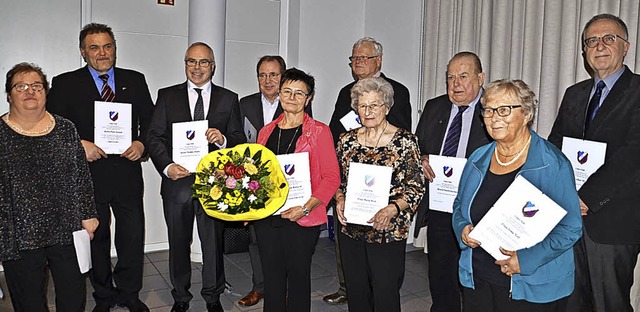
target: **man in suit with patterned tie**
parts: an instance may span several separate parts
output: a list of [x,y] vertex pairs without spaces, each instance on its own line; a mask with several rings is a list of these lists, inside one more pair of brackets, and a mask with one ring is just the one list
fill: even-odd
[[225,283],[223,260],[223,239],[224,223],[207,215],[198,200],[192,197],[192,185],[195,179],[193,174],[172,159],[172,125],[176,123],[199,120],[207,120],[208,128],[205,134],[209,143],[209,151],[230,147],[247,142],[242,130],[237,94],[210,82],[216,67],[213,50],[206,43],[196,42],[189,47],[185,55],[185,71],[188,81],[159,90],[156,106],[148,132],[149,152],[152,160],[162,179],[161,192],[166,223],[168,228],[170,277],[173,288],[171,292],[175,302],[171,311],[186,311],[193,296],[190,292],[191,278],[190,246],[192,238],[194,216],[198,225],[198,233],[201,243],[203,260],[202,275],[202,296],[206,302],[207,311],[223,311],[220,301],[220,294],[224,291]]
[[[477,55],[470,52],[459,52],[449,62],[447,68],[447,94],[437,97],[426,102],[416,130],[422,157],[424,174],[431,183],[435,174],[429,163],[428,154],[456,157],[466,158],[478,147],[490,142],[490,138],[484,126],[484,122],[480,114],[481,106],[480,100],[484,78],[481,63]],[[452,312],[461,311],[460,291],[458,279],[458,262],[460,251],[452,226],[452,213],[433,210],[429,210],[429,195],[426,191],[417,210],[416,221],[416,235],[422,227],[427,226],[427,240],[429,263],[428,271],[430,290],[432,298],[431,312]]]
[[[243,97],[240,101],[240,114],[243,125],[245,135],[248,143],[255,143],[258,133],[263,126],[278,117],[283,111],[279,100],[280,78],[286,67],[285,61],[281,56],[275,55],[265,55],[259,59],[256,68],[258,82],[259,92]],[[252,306],[258,303],[263,296],[264,282],[260,258],[258,251],[257,239],[252,222],[249,225],[249,235],[250,239],[249,252],[251,262],[253,287],[249,293],[238,301],[239,304],[245,306]],[[305,109],[306,113],[312,116],[311,103]]]
[[[91,243],[91,248],[93,268],[89,274],[94,290],[93,295],[96,305],[93,311],[107,311],[115,304],[128,307],[132,311],[149,311],[148,307],[138,299],[142,284],[144,241],[143,180],[140,160],[146,156],[146,131],[153,109],[153,104],[144,75],[138,72],[115,67],[116,53],[116,42],[111,28],[103,24],[92,23],[85,26],[80,33],[80,52],[88,66],[53,77],[52,87],[48,95],[47,109],[72,121],[78,130],[91,170],[96,203],[100,224]],[[122,154],[107,154],[102,148],[94,143],[94,101],[117,102],[131,105],[132,143]],[[111,242],[110,225],[111,211],[115,217],[116,221],[115,245],[118,256],[118,260],[112,272],[110,254]]]
[[585,80],[567,88],[549,138],[550,142],[561,148],[564,137],[575,138],[606,143],[605,163],[588,178],[578,191],[583,222],[583,236],[574,246],[576,273],[575,288],[567,305],[567,311],[632,311],[630,300],[630,290],[633,283],[634,271],[640,247],[640,232],[637,227],[640,222],[640,164],[638,157],[640,150],[640,75],[635,75],[623,62],[630,46],[627,26],[619,17],[609,14],[598,14],[587,22],[582,33],[582,52],[593,78]]

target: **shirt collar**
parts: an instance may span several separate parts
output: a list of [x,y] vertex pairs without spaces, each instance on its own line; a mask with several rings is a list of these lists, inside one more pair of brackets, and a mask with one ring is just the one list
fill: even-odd
[[203,86],[199,87],[197,86],[189,80],[187,80],[187,82],[189,90],[195,92],[193,89],[198,88],[202,89],[204,93],[206,93],[210,94],[211,90],[211,87],[212,83],[207,83]]
[[613,86],[621,76],[623,73],[626,67],[624,65],[623,67],[612,74],[608,76],[604,79],[601,79],[597,77],[595,77],[594,86],[593,88],[595,89],[598,82],[602,80],[605,82],[606,87],[610,90],[611,90]]

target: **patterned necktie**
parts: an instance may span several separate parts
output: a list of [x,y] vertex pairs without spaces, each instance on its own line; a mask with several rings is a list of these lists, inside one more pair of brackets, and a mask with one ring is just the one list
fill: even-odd
[[585,122],[584,134],[586,134],[589,128],[591,123],[598,111],[601,97],[603,88],[606,86],[603,80],[600,80],[596,86],[596,90],[591,99],[589,103],[586,117]]
[[458,106],[458,111],[450,125],[448,132],[442,152],[442,155],[445,156],[455,157],[457,153],[461,131],[462,121],[462,113],[470,106]]
[[194,111],[193,119],[196,121],[200,120],[204,120],[205,116],[204,115],[204,109],[202,93],[202,89],[198,88],[194,88],[194,90],[198,93],[198,97],[196,103]]
[[105,74],[97,76],[103,81],[103,86],[101,92],[101,97],[103,101],[108,102],[113,102],[115,99],[115,94],[109,85],[108,82],[109,75]]

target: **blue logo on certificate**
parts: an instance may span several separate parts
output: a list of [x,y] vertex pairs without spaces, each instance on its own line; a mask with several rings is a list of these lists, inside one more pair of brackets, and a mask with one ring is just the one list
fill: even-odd
[[195,136],[195,130],[187,130],[186,132],[186,136],[188,140],[193,140]]
[[290,176],[294,174],[295,170],[295,165],[293,164],[285,164],[284,167],[285,170],[284,171],[286,174]]
[[527,201],[527,203],[523,206],[522,211],[524,217],[533,217],[539,210],[531,201]]
[[109,116],[110,120],[114,121],[115,122],[119,117],[119,115],[117,111],[109,111]]
[[365,184],[369,187],[373,186],[375,183],[375,176],[369,175],[365,175]]
[[446,177],[451,177],[453,174],[453,167],[445,166],[443,168],[443,172]]
[[587,162],[588,158],[588,153],[584,151],[578,151],[577,154],[577,161],[581,164],[583,164]]

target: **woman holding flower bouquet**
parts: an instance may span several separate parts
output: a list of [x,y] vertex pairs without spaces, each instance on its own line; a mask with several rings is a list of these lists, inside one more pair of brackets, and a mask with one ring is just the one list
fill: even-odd
[[301,311],[310,311],[310,280],[311,260],[320,231],[320,225],[327,222],[326,206],[340,184],[339,170],[331,133],[328,126],[313,119],[303,111],[313,98],[315,81],[313,77],[293,67],[282,74],[280,89],[280,100],[284,113],[267,125],[259,132],[257,143],[264,145],[276,154],[284,154],[308,152],[312,191],[312,195],[303,206],[285,207],[281,214],[268,217],[255,223],[258,245],[264,273],[264,312]]

